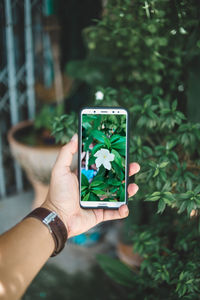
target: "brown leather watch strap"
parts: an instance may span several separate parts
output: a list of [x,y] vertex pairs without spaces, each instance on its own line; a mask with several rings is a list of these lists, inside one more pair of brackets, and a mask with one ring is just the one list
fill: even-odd
[[38,219],[44,223],[49,229],[51,233],[55,243],[55,247],[54,251],[51,256],[51,257],[55,256],[59,253],[61,252],[65,245],[67,238],[67,230],[64,224],[55,212],[54,212],[42,207],[39,207],[34,210],[24,218],[33,217]]

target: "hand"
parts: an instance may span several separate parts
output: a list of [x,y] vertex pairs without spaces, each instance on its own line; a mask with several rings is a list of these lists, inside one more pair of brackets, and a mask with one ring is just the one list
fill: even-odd
[[[68,232],[68,237],[75,236],[85,232],[99,223],[105,221],[124,218],[128,216],[129,212],[127,205],[123,205],[117,210],[95,209],[81,209],[79,201],[79,188],[77,176],[69,170],[73,155],[77,152],[78,144],[78,136],[76,133],[69,143],[62,147],[52,172],[49,191],[46,199],[42,207],[45,207],[56,212],[64,223]],[[129,167],[129,176],[130,176],[139,172],[140,168],[139,164],[135,163],[131,163]],[[134,182],[128,185],[128,193],[129,197],[133,196],[137,191],[138,187]]]

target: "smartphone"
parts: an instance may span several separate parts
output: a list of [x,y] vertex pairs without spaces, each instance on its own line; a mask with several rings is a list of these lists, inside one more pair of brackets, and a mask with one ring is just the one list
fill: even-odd
[[94,208],[117,209],[123,204],[127,203],[127,189],[128,167],[128,112],[126,109],[119,107],[90,107],[81,109],[79,119],[79,178],[80,206],[83,208]]

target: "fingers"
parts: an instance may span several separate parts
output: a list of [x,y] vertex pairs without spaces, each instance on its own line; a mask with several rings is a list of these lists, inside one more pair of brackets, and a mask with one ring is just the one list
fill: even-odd
[[139,188],[137,184],[133,183],[132,183],[128,185],[128,196],[130,197],[136,194]]
[[55,169],[60,171],[65,170],[65,172],[67,167],[67,171],[70,171],[70,168],[69,168],[71,164],[73,156],[77,151],[78,147],[78,136],[79,135],[75,134],[70,141],[70,142],[63,146],[56,161],[55,167],[54,167]]
[[127,217],[129,213],[129,210],[127,205],[125,204],[121,206],[120,207],[118,210],[103,210],[103,221],[113,220],[117,219],[121,219]]
[[131,176],[139,172],[140,168],[140,165],[138,163],[132,162],[134,163],[130,163],[129,168],[129,176]]

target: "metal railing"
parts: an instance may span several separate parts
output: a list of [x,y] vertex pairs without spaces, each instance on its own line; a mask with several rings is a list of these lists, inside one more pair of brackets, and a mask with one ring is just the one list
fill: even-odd
[[[37,53],[36,49],[38,36],[42,40],[43,33],[42,22],[42,0],[14,0],[0,0],[0,9],[1,13],[0,22],[0,198],[4,197],[10,193],[23,191],[23,174],[21,169],[17,163],[11,157],[7,140],[7,132],[9,128],[24,119],[33,119],[35,116],[35,92],[34,88],[35,82],[35,73],[37,72],[36,57]],[[34,19],[38,22],[33,22]]]

